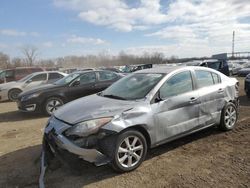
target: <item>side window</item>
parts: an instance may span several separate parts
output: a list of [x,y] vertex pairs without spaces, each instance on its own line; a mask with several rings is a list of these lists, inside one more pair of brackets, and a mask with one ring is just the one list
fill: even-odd
[[6,70],[5,75],[6,78],[13,78],[14,76],[14,70]]
[[160,97],[164,99],[165,98],[182,94],[193,90],[192,78],[191,75],[190,71],[186,71],[177,74],[173,76],[164,83],[160,89]]
[[47,74],[41,74],[37,75],[31,78],[29,82],[41,81],[45,81],[47,78]]
[[99,72],[99,80],[102,81],[109,81],[114,79],[118,77],[117,76],[115,73],[106,71],[101,71],[103,72]]
[[212,85],[214,84],[213,78],[211,73],[207,71],[196,70],[195,72],[198,86],[198,88],[200,88]]
[[90,73],[86,73],[82,75],[78,78],[77,77],[77,81],[81,82],[80,83],[80,85],[91,83],[97,82],[96,81],[96,77],[95,73],[91,72]]
[[219,75],[215,73],[211,73],[213,78],[214,84],[217,84],[221,82],[220,77]]
[[49,77],[48,80],[57,80],[64,77],[62,76],[64,75],[62,75],[58,73],[49,73]]
[[212,62],[208,63],[208,67],[213,69],[218,70],[220,69],[220,66],[221,62],[219,61],[215,61],[217,62]]

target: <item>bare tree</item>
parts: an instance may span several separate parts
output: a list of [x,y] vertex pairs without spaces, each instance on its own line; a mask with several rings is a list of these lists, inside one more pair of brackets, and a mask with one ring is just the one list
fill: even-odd
[[24,65],[24,63],[22,59],[18,57],[14,57],[11,61],[11,62],[14,67],[20,67]]
[[26,59],[24,59],[26,63],[26,65],[30,66],[34,65],[35,62],[38,55],[38,49],[36,47],[32,46],[25,46],[21,48],[21,51],[25,57],[24,58]]
[[1,52],[0,53],[0,68],[9,68],[10,66],[10,59],[8,55]]

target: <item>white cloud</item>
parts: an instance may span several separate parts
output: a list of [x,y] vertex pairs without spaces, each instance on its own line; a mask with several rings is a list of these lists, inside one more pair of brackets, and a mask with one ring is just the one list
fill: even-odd
[[106,1],[98,0],[87,0],[83,1],[79,0],[54,0],[55,5],[59,7],[69,8],[75,10],[79,12],[78,17],[84,21],[86,21],[96,25],[100,25],[107,26],[116,30],[127,32],[131,31],[134,29],[140,28],[138,29],[144,28],[144,29],[150,25],[160,24],[165,22],[167,16],[161,12],[161,7],[160,0],[140,0],[139,7],[132,7],[124,1],[118,0],[104,0]]
[[28,34],[26,32],[22,32],[10,29],[3,29],[1,30],[0,31],[1,36],[2,35],[9,36],[13,36],[17,37],[18,36],[25,36]]
[[74,35],[71,36],[71,37],[67,39],[67,42],[70,43],[76,43],[86,45],[84,44],[97,45],[107,44],[107,42],[101,39],[97,38],[90,38],[82,37]]
[[36,32],[29,32],[19,31],[12,29],[0,29],[0,35],[8,36],[13,37],[20,37],[29,36],[36,37],[40,36],[40,34]]
[[4,43],[0,43],[0,49],[4,49],[8,48],[8,45]]
[[47,48],[49,48],[53,47],[53,42],[49,41],[42,43],[43,46]]
[[[77,12],[79,18],[84,21],[96,25],[108,27],[118,31],[129,32],[135,30],[140,30],[144,32],[144,36],[152,38],[152,44],[153,44],[156,38],[160,39],[160,43],[165,43],[166,45],[145,45],[141,47],[132,47],[127,49],[139,54],[141,49],[143,51],[157,50],[162,51],[167,55],[172,53],[179,56],[196,56],[211,55],[212,53],[227,52],[231,52],[232,38],[232,32],[235,31],[235,51],[250,51],[250,4],[249,0],[179,0],[172,1],[150,0],[139,0],[135,1],[123,0],[54,0],[54,5],[67,9],[71,9]],[[81,40],[84,44],[87,40]]]

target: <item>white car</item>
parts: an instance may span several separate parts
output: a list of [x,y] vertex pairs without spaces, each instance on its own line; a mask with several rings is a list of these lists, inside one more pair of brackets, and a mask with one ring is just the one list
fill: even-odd
[[17,81],[10,82],[2,84],[0,84],[0,101],[4,101],[8,100],[15,101],[20,93],[23,91],[28,90],[37,86],[44,84],[52,83],[64,77],[68,74],[57,71],[47,71],[43,72],[39,72],[33,73]]

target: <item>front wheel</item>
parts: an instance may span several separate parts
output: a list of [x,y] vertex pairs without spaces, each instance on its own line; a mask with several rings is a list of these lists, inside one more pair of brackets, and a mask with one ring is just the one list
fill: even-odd
[[231,130],[235,127],[238,117],[237,109],[235,105],[233,103],[229,102],[223,109],[222,111],[221,118],[220,129],[226,131]]
[[19,89],[11,89],[8,94],[8,96],[9,100],[13,101],[17,101],[18,96],[22,91]]
[[122,172],[126,172],[131,171],[135,169],[144,161],[147,151],[147,145],[145,137],[139,132],[134,130],[130,130],[125,132],[124,132],[118,136],[116,144],[116,148],[115,148],[113,157],[112,166],[116,171]]
[[44,107],[44,111],[46,114],[50,116],[51,114],[64,104],[64,102],[62,101],[63,100],[57,97],[52,97],[48,99],[47,100]]

